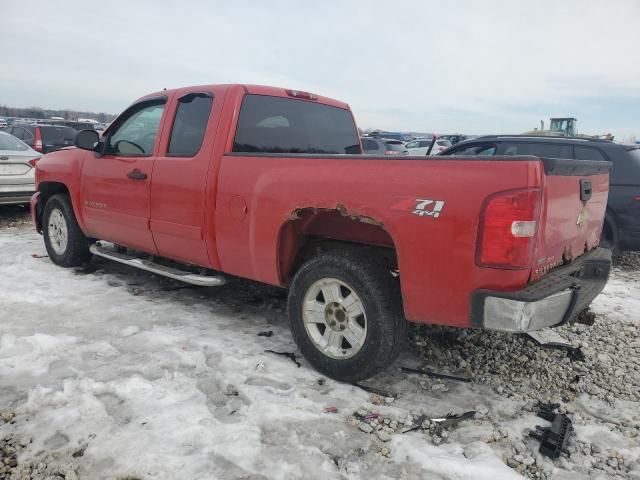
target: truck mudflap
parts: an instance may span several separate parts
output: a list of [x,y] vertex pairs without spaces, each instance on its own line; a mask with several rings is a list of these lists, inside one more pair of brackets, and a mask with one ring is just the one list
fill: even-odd
[[611,251],[603,248],[596,248],[568,264],[557,268],[520,291],[504,292],[485,290],[478,290],[471,294],[471,323],[473,327],[512,332],[526,332],[553,326],[558,326],[571,321],[590,304],[606,285],[611,269]]

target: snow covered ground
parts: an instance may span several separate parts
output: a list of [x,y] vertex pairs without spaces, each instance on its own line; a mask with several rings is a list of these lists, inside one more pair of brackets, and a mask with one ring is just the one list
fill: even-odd
[[[318,374],[298,355],[301,368],[288,358],[264,351],[296,352],[284,313],[286,292],[236,279],[224,287],[207,289],[187,286],[111,263],[94,260],[95,271],[66,270],[54,266],[47,257],[40,235],[33,233],[25,215],[11,209],[11,217],[0,218],[0,442],[0,478],[171,479],[500,479],[521,478],[519,471],[532,478],[640,478],[640,363],[640,270],[616,270],[607,289],[596,301],[597,323],[608,326],[592,335],[581,328],[565,330],[570,339],[582,342],[586,362],[569,361],[564,352],[545,350],[519,338],[486,332],[475,333],[449,329],[430,338],[428,329],[413,329],[412,344],[393,369],[366,383],[370,387],[397,395],[395,401],[386,401],[359,387],[337,383]],[[534,402],[547,399],[557,401],[573,416],[576,430],[571,458],[552,461],[537,454],[537,442],[526,437],[527,430],[545,422],[535,416]],[[420,414],[435,417],[479,409],[475,419],[465,420],[441,438],[422,430],[401,434]],[[399,372],[398,365],[422,366],[426,364],[472,375],[471,384]],[[577,374],[595,383],[568,391],[554,390],[548,382],[565,387]],[[352,415],[359,410],[364,414],[377,413],[384,428],[366,424]],[[467,364],[480,358],[487,366],[486,372]],[[559,368],[544,374],[546,363]],[[603,368],[601,377],[591,372]],[[272,330],[273,336],[257,336]]]

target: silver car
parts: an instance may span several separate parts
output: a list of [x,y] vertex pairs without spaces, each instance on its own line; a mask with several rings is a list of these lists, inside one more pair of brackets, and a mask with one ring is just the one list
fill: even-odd
[[21,204],[29,203],[30,198],[35,190],[35,164],[42,154],[36,151],[12,135],[4,132],[0,131],[0,205]]

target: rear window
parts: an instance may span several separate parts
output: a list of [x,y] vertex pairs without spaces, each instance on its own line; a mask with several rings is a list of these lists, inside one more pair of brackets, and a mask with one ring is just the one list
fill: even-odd
[[50,144],[53,143],[55,144],[60,143],[64,144],[66,142],[73,141],[76,131],[75,129],[68,127],[61,127],[43,126],[39,127],[41,132],[43,142]]
[[546,143],[504,142],[500,147],[500,155],[512,156],[513,155],[530,155],[549,158],[564,158],[569,159],[573,158],[572,145],[562,144]]
[[387,149],[387,150],[394,151],[404,151],[405,147],[403,143],[399,141],[391,140],[384,142]]
[[15,137],[9,134],[0,133],[0,151],[4,150],[7,151],[26,151],[29,147]]
[[254,153],[292,153],[323,154],[360,154],[361,150],[356,128],[351,113],[344,109],[303,100],[257,95],[246,95],[242,103],[233,148],[233,152]]
[[375,140],[365,139],[361,139],[362,143],[362,145],[365,151],[377,151],[378,149],[378,145],[376,141]]

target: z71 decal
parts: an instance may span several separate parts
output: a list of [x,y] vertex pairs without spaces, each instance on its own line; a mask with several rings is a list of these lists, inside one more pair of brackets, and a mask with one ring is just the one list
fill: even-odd
[[393,210],[406,211],[418,216],[423,217],[427,216],[429,217],[438,218],[442,211],[446,201],[441,200],[423,199],[405,199],[391,207]]

